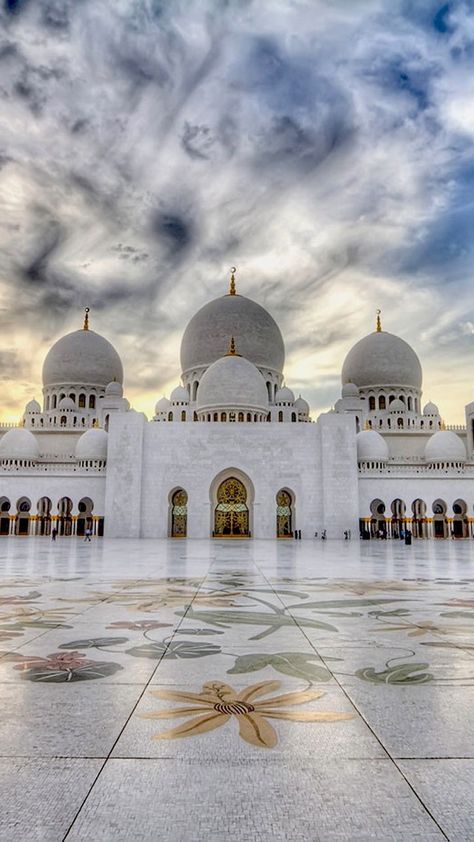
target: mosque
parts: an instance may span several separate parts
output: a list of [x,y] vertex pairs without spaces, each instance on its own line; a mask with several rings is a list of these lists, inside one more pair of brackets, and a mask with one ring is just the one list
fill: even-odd
[[83,327],[59,339],[47,353],[43,367],[43,406],[33,399],[26,406],[20,424],[0,424],[0,536],[50,535],[54,528],[61,536],[82,535],[90,528],[95,536],[157,538],[288,539],[299,533],[304,538],[380,537],[398,538],[409,530],[415,538],[471,538],[474,534],[474,402],[466,405],[466,426],[446,427],[435,404],[422,405],[422,368],[415,352],[403,339],[384,330],[378,314],[375,331],[358,341],[347,355],[342,368],[342,392],[333,409],[312,420],[307,401],[284,384],[285,347],[281,333],[270,313],[257,303],[237,292],[233,269],[228,292],[203,306],[189,321],[181,342],[181,381],[167,398],[159,398],[152,419],[132,409],[123,394],[123,366],[113,344],[90,328],[87,308]]

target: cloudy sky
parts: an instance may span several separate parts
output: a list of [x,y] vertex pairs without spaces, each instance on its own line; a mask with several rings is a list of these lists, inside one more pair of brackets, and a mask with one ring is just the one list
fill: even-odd
[[330,407],[339,396],[341,364],[350,345],[374,328],[375,308],[382,308],[384,328],[405,338],[416,349],[424,367],[424,396],[437,402],[448,423],[462,423],[464,403],[473,400],[474,302],[472,280],[474,265],[474,11],[472,3],[396,0],[20,0],[0,0],[0,417],[15,421],[28,397],[41,395],[41,361],[55,338],[82,325],[82,307],[91,306],[91,326],[114,342],[125,364],[127,396],[150,416],[155,400],[178,381],[180,337],[189,318],[206,301],[226,292],[229,265],[238,265],[238,290],[266,306],[279,323],[287,344],[287,383],[308,398],[315,413]]

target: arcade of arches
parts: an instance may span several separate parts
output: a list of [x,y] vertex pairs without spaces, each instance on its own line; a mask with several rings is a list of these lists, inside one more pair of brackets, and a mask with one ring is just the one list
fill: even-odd
[[77,504],[77,514],[73,514],[74,505],[72,500],[68,497],[62,497],[54,507],[51,499],[45,495],[37,501],[35,513],[32,502],[28,497],[21,497],[14,503],[8,498],[4,496],[0,498],[0,536],[16,535],[21,536],[35,535],[40,536],[49,536],[54,528],[60,536],[84,536],[86,529],[90,529],[95,536],[102,537],[104,532],[104,518],[93,514],[94,502],[88,497],[83,497]]
[[408,507],[403,499],[395,498],[388,507],[383,500],[376,498],[370,504],[370,516],[365,518],[361,519],[361,533],[367,537],[378,538],[401,538],[410,531],[414,538],[435,538],[440,539],[453,538],[458,539],[474,537],[474,517],[469,518],[467,501],[456,499],[450,507],[443,499],[437,499],[432,502],[430,509],[424,500],[417,498]]

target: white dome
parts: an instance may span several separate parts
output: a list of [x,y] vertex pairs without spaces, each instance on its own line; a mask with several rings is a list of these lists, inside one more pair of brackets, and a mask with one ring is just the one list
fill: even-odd
[[429,463],[436,462],[462,462],[466,460],[466,449],[461,439],[452,431],[446,430],[442,430],[433,434],[429,439],[425,447],[425,461]]
[[114,380],[107,384],[105,391],[105,397],[112,397],[123,398],[123,386],[118,381]]
[[247,359],[236,354],[223,357],[212,364],[204,373],[199,384],[197,395],[197,407],[199,411],[215,409],[224,409],[249,410],[261,412],[268,412],[268,396],[265,381],[256,367]]
[[211,365],[226,354],[229,344],[230,337],[234,336],[240,354],[257,366],[281,374],[284,366],[285,353],[283,339],[278,326],[270,314],[260,305],[244,296],[229,294],[213,300],[200,309],[191,319],[184,332],[181,345],[181,365],[183,373]]
[[171,393],[170,398],[171,403],[189,403],[189,395],[186,389],[181,385],[176,386]]
[[38,458],[39,454],[39,448],[37,440],[33,434],[28,430],[24,428],[12,428],[0,439],[0,459],[11,459],[34,460]]
[[343,398],[352,397],[359,397],[359,388],[356,384],[351,382],[346,382],[342,388],[341,395]]
[[395,398],[391,403],[390,401],[388,408],[390,412],[398,413],[406,411],[406,405],[399,398]]
[[160,412],[164,412],[168,411],[171,405],[170,400],[163,396],[157,402],[155,406],[155,414],[159,414]]
[[76,410],[76,406],[71,398],[67,397],[63,397],[59,402],[58,406],[58,410]]
[[358,433],[356,437],[357,445],[357,455],[358,461],[376,461],[380,462],[387,461],[389,457],[389,449],[387,444],[381,435],[376,430],[365,430]]
[[439,416],[439,410],[437,406],[433,402],[429,401],[425,406],[423,410],[423,415],[426,416]]
[[294,406],[297,411],[304,414],[309,414],[310,408],[308,402],[300,396],[295,400]]
[[40,413],[41,411],[41,407],[39,403],[36,399],[32,399],[26,404],[25,409],[25,413]]
[[359,387],[380,386],[407,386],[420,390],[422,382],[422,370],[418,357],[411,347],[402,339],[390,333],[383,331],[375,331],[362,339],[354,345],[347,355],[342,368],[342,384],[357,383]]
[[75,455],[78,460],[104,460],[107,456],[108,433],[104,430],[99,428],[93,428],[88,430],[80,436],[76,446]]
[[283,403],[294,403],[295,399],[294,392],[293,394],[292,390],[285,386],[284,386],[276,392],[275,401],[276,404]]
[[68,334],[59,339],[52,347],[46,356],[43,366],[43,386],[50,386],[67,384],[92,385],[104,387],[114,380],[123,383],[123,370],[121,360],[113,346],[103,337],[91,330],[81,329]]

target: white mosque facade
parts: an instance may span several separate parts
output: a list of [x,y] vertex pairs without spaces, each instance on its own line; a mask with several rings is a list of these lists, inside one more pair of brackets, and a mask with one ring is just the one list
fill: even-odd
[[206,304],[189,322],[181,343],[181,380],[169,397],[158,400],[152,420],[132,409],[123,395],[123,369],[119,355],[109,341],[91,329],[87,310],[83,327],[59,339],[48,352],[43,367],[43,406],[31,399],[18,425],[0,425],[0,538],[12,535],[82,535],[89,527],[97,537],[287,539],[299,533],[304,537],[399,537],[408,531],[416,538],[471,538],[474,534],[474,402],[466,406],[466,426],[446,427],[435,404],[422,405],[422,370],[417,355],[404,340],[383,330],[378,316],[376,330],[356,343],[347,355],[342,368],[342,393],[333,410],[311,420],[308,403],[284,384],[285,343],[276,322],[262,306],[237,293],[233,274],[228,293]]

